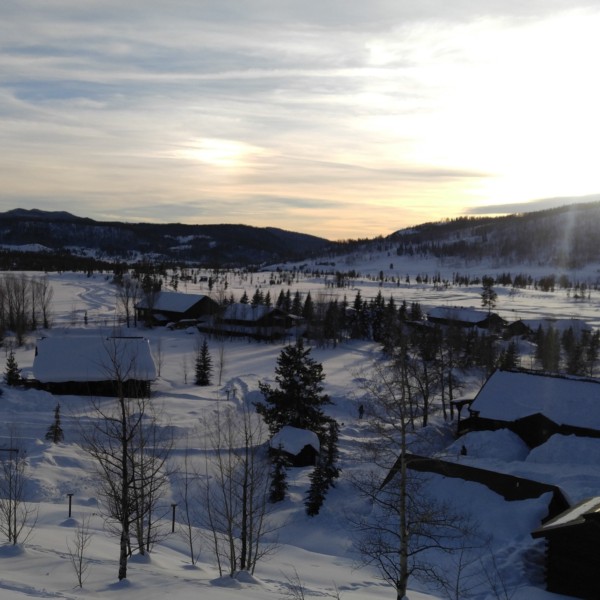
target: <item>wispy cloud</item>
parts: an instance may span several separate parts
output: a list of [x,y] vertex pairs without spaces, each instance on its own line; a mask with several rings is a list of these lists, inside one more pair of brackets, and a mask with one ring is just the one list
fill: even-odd
[[5,209],[21,206],[70,210],[87,217],[198,222],[243,222],[301,230],[333,238],[384,234],[406,225],[533,198],[594,194],[600,189],[592,149],[599,132],[596,116],[600,89],[593,74],[599,50],[600,9],[596,2],[564,0],[471,0],[401,3],[391,0],[314,2],[183,0],[79,1],[73,0],[9,0],[0,7],[0,136],[2,147],[0,202]]

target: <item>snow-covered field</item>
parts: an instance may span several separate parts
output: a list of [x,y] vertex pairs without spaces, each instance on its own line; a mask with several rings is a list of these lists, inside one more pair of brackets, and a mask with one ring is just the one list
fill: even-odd
[[[30,463],[28,495],[39,511],[37,523],[25,545],[0,547],[0,600],[27,598],[129,598],[136,600],[209,598],[217,600],[286,598],[286,583],[297,574],[305,585],[305,597],[339,597],[346,600],[395,598],[395,593],[372,569],[358,568],[347,515],[365,508],[347,479],[350,473],[360,466],[356,458],[366,426],[357,415],[361,392],[357,379],[378,351],[376,345],[365,342],[348,342],[333,348],[314,348],[311,355],[324,366],[326,391],[335,403],[329,412],[341,422],[341,478],[317,517],[306,517],[303,506],[308,470],[296,469],[291,476],[289,497],[277,509],[284,525],[279,531],[279,552],[258,564],[254,578],[221,580],[208,548],[201,553],[200,563],[192,568],[183,537],[171,533],[145,559],[131,558],[127,580],[117,582],[118,540],[106,531],[99,509],[91,460],[74,442],[77,438],[76,417],[89,411],[89,398],[62,396],[58,399],[44,392],[3,387],[5,393],[0,398],[0,448],[16,428],[26,447]],[[135,332],[147,336],[155,353],[161,353],[161,375],[154,388],[154,402],[162,404],[172,426],[182,433],[193,431],[201,415],[213,409],[216,403],[242,403],[256,397],[259,382],[272,378],[282,345],[240,341],[218,342],[224,356],[222,382],[203,388],[193,385],[193,363],[198,334],[157,328]],[[480,485],[439,478],[437,492],[471,512],[492,541],[499,572],[515,600],[547,600],[561,598],[542,590],[539,567],[540,546],[529,535],[546,511],[546,499],[509,503]],[[530,453],[517,438],[496,432],[492,434],[471,434],[468,460],[483,465],[512,464],[511,470],[536,479],[545,474],[549,483],[560,484],[575,501],[600,492],[599,461],[590,459],[590,448],[579,448],[570,440],[554,440]],[[346,295],[351,303],[359,288],[364,299],[375,296],[380,288],[384,297],[421,303],[425,308],[438,305],[480,307],[481,287],[438,289],[414,283],[418,273],[452,278],[453,268],[444,269],[432,261],[404,261],[384,255],[351,260],[344,268],[375,274],[382,270],[399,277],[411,276],[411,285],[357,279],[350,289],[325,288],[321,280],[299,277],[289,288],[314,295]],[[53,290],[53,326],[46,335],[99,335],[120,328],[113,287],[106,275],[50,274]],[[541,316],[578,317],[600,327],[600,292],[592,291],[586,300],[575,300],[563,290],[552,293],[498,287],[497,312],[509,320]],[[94,533],[88,552],[90,561],[89,576],[80,590],[67,548],[73,541],[76,525],[88,516]],[[274,300],[286,284],[269,287],[269,274],[228,275],[227,295],[239,297],[244,289],[250,297],[256,288],[269,289]],[[43,439],[59,399],[66,442],[54,446]],[[26,345],[16,350],[17,362],[26,376],[33,364],[35,339],[33,335]],[[194,286],[180,284],[179,291],[209,293],[205,283]],[[472,397],[482,382],[479,378],[464,390],[465,397]],[[432,598],[422,590],[408,593],[411,600]],[[499,597],[479,590],[477,600]],[[73,494],[72,517],[68,518],[68,494]],[[164,509],[169,520],[171,499],[166,498]],[[448,453],[460,453],[447,438]],[[594,269],[577,277],[595,279]],[[477,275],[495,273],[491,268],[478,270]],[[212,352],[217,353],[217,342],[208,342]],[[592,448],[594,458],[600,455],[600,448]],[[518,272],[537,274],[525,267]]]

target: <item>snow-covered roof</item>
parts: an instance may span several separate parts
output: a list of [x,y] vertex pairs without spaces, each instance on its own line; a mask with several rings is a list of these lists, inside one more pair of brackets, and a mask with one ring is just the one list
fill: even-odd
[[561,376],[553,376],[540,373],[505,371],[498,370],[493,373],[482,388],[471,405],[471,410],[479,412],[479,417],[504,421],[513,421],[539,412],[557,424],[596,429],[600,429],[600,380]]
[[152,381],[157,375],[148,340],[141,337],[62,336],[64,337],[49,337],[38,340],[33,365],[33,377],[43,383],[108,381],[120,378],[124,381],[135,380]]
[[272,448],[280,448],[284,451],[290,454],[295,455],[299,454],[305,446],[309,445],[319,452],[320,448],[319,439],[316,433],[308,430],[296,428],[291,426],[283,426],[271,439],[270,444]]
[[521,319],[520,322],[527,326],[530,330],[535,331],[540,327],[544,330],[552,328],[562,333],[571,328],[575,334],[580,334],[584,331],[590,331],[592,330],[591,326],[581,319],[563,319],[541,318],[539,319]]
[[223,314],[223,320],[255,321],[277,309],[263,305],[258,305],[254,306],[250,304],[242,303],[233,303],[227,306]]
[[152,310],[183,313],[207,296],[198,294],[190,294],[165,291],[160,291],[155,297],[152,302],[149,303],[147,298],[143,298],[136,306],[138,308],[149,308],[151,303]]
[[448,320],[475,324],[479,323],[488,318],[489,314],[487,311],[478,310],[473,308],[457,307],[449,307],[444,306],[440,307],[435,307],[427,311],[428,318],[444,319]]
[[585,515],[598,515],[600,512],[600,497],[596,496],[583,501],[577,505],[565,511],[553,519],[550,520],[533,532],[534,537],[538,537],[546,532],[550,530],[581,523],[585,520]]

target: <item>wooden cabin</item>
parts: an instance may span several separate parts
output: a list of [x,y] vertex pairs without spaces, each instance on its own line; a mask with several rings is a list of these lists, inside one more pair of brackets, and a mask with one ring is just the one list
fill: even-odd
[[531,533],[533,538],[546,540],[546,557],[545,572],[547,591],[590,600],[600,599],[600,554],[598,550],[600,543],[600,497],[593,497],[561,513]]
[[157,375],[148,340],[142,337],[105,337],[97,335],[65,335],[58,337],[47,337],[39,339],[36,346],[32,372],[33,376],[32,386],[57,394],[108,396],[144,397],[149,395],[151,383]]
[[162,291],[148,295],[135,305],[136,317],[139,321],[155,325],[165,325],[182,321],[194,323],[209,319],[217,313],[219,307],[218,303],[206,295],[192,294],[165,291]]

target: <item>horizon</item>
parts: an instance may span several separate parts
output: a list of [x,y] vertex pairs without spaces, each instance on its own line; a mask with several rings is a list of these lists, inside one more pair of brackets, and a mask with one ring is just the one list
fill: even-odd
[[596,173],[593,144],[600,131],[596,112],[600,97],[600,86],[593,77],[599,46],[600,8],[594,0],[534,0],[529,3],[463,0],[404,6],[389,0],[375,0],[368,5],[352,0],[297,4],[258,0],[254,3],[174,0],[166,6],[158,0],[133,0],[125,7],[113,0],[89,4],[65,0],[58,6],[27,0],[0,7],[0,43],[3,77],[0,83],[0,132],[5,158],[0,167],[0,210],[16,206],[50,211],[63,210],[101,221],[270,226],[336,240],[376,237],[419,224],[464,216],[511,214],[600,198],[600,177]]

